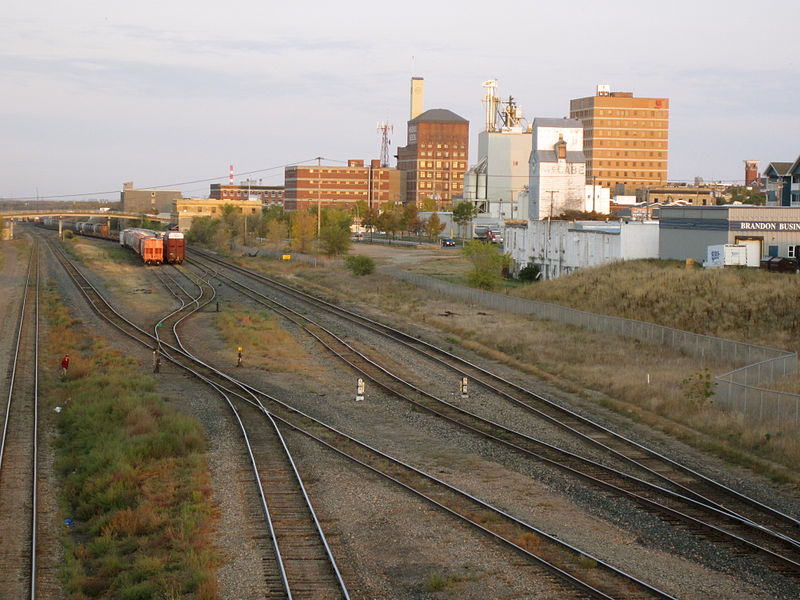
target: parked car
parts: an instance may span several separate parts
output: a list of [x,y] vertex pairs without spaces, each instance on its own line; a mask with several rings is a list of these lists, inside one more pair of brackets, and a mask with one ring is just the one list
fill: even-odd
[[455,247],[456,245],[456,241],[450,238],[443,238],[441,241],[441,246],[444,247]]

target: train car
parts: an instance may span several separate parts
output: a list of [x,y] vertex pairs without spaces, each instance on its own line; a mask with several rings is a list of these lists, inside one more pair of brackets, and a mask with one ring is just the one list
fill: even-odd
[[91,226],[91,232],[96,235],[104,237],[109,237],[109,227],[107,223],[92,223]]
[[157,236],[155,232],[143,229],[130,229],[125,229],[120,232],[120,244],[132,250],[142,259],[145,264],[154,265],[158,265],[162,263],[164,259],[164,240]]
[[164,248],[164,263],[177,264],[181,264],[185,258],[185,239],[183,233],[175,231],[163,232]]

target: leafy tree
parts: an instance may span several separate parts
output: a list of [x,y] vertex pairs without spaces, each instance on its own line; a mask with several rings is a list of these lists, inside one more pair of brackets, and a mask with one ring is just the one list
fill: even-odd
[[292,237],[292,249],[298,252],[305,253],[311,252],[312,247],[312,243],[315,236],[316,228],[316,217],[309,212],[305,211],[299,211],[294,214],[291,227]]
[[470,285],[483,289],[490,290],[494,288],[500,280],[504,261],[503,256],[493,244],[476,240],[466,242],[462,251],[465,256],[472,264],[472,269],[467,274],[467,280]]
[[429,212],[436,211],[438,207],[437,208],[437,203],[435,199],[430,197],[425,197],[422,202],[422,210],[425,212]]
[[282,220],[275,219],[270,221],[267,226],[267,231],[266,235],[268,247],[274,250],[283,250],[286,245],[286,239],[288,235],[288,228],[286,222]]
[[764,192],[742,186],[732,186],[727,189],[725,194],[726,198],[720,199],[721,203],[728,203],[740,202],[743,204],[747,204],[762,205],[766,203],[766,196]]
[[[453,221],[458,224],[460,229],[473,220],[477,213],[477,208],[472,202],[462,201],[455,205],[452,211]],[[464,237],[470,237],[469,235]]]
[[278,220],[286,222],[288,221],[288,215],[283,207],[279,205],[272,205],[262,209],[262,218],[267,222],[275,220]]
[[348,211],[335,208],[324,208],[322,214],[322,227],[331,226],[341,229],[349,233],[353,220],[352,214]]
[[419,216],[419,210],[415,204],[411,203],[404,206],[402,211],[401,222],[401,230],[411,233],[417,234],[424,229],[423,222]]
[[272,205],[262,210],[260,229],[261,232],[263,232],[261,237],[269,237],[268,234],[271,223],[283,223],[284,228],[288,228],[289,220],[288,214],[281,205]]
[[345,254],[349,250],[351,243],[349,228],[344,229],[334,224],[330,224],[323,227],[320,234],[321,249],[327,256],[332,256]]
[[399,216],[395,210],[386,210],[380,214],[376,221],[376,227],[390,234],[394,235],[400,228],[400,220]]
[[379,215],[379,210],[375,207],[371,207],[364,212],[361,217],[361,225],[372,233],[376,227],[377,222]]
[[432,238],[436,238],[444,229],[446,225],[442,223],[437,213],[434,212],[425,222],[425,232],[428,237]]
[[241,235],[243,239],[244,223],[244,218],[241,213],[241,209],[230,204],[224,204],[221,210],[221,215],[222,225],[227,241],[228,246],[232,247],[234,240]]
[[213,229],[219,226],[222,223],[217,219],[213,219],[209,216],[196,217],[192,220],[191,227],[186,234],[186,239],[189,244],[209,245],[212,237]]
[[345,266],[355,275],[360,276],[369,274],[374,271],[375,265],[373,259],[367,256],[359,255],[350,255],[345,258]]
[[359,200],[353,205],[352,212],[356,223],[361,223],[364,216],[367,212],[369,210],[369,206],[365,200]]

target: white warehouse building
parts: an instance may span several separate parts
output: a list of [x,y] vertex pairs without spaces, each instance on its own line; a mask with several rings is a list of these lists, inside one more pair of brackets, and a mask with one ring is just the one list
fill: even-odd
[[544,220],[506,223],[504,242],[504,251],[512,256],[512,272],[517,273],[529,264],[539,266],[542,279],[551,279],[584,268],[616,261],[659,257],[659,224],[655,221],[554,221]]

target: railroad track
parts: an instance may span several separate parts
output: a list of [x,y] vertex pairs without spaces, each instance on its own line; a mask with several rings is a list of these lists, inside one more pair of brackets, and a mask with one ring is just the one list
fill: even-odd
[[[526,557],[534,568],[542,568],[539,576],[557,582],[567,597],[618,599],[674,598],[669,594],[526,523],[452,486],[343,433],[254,387],[238,382],[211,366],[191,358],[178,348],[164,343],[165,357],[214,385],[241,404],[251,405],[260,413],[268,412],[279,426],[292,428],[336,452],[413,493]],[[155,337],[114,311],[62,253],[60,257],[66,270],[75,277],[76,283],[94,308],[113,324],[141,343],[153,348]],[[251,394],[250,398],[235,390],[234,386]]]
[[24,291],[16,331],[16,343],[8,380],[8,396],[2,411],[3,427],[0,442],[0,598],[35,599],[37,591],[37,537],[39,512],[38,499],[38,434],[39,288],[39,252],[36,244],[32,249],[28,264]]
[[[266,577],[270,597],[277,597],[283,587],[290,590],[295,598],[350,598],[291,453],[276,422],[258,399],[245,388],[239,388],[245,396],[252,398],[252,402],[242,402],[215,386],[226,400],[240,426],[257,480],[257,485],[263,512],[269,527],[271,546],[277,568],[269,569]],[[174,278],[159,270],[159,277],[170,292],[181,304],[180,308],[162,317],[154,329],[155,335],[169,347],[177,347],[187,354],[191,354],[181,340],[178,328],[181,322],[214,300],[216,291],[200,277],[193,279],[200,293],[194,297]],[[173,360],[172,351],[165,350],[166,358]],[[271,427],[263,427],[265,417]]]
[[[197,360],[182,347],[177,330],[180,321],[213,300],[213,287],[197,282],[202,293],[158,320],[151,334],[125,317],[108,303],[99,291],[82,274],[58,245],[50,243],[51,250],[95,311],[124,334],[158,352],[158,356],[199,378],[218,392],[229,405],[241,429],[256,482],[266,533],[259,538],[270,546],[274,560],[265,566],[266,590],[269,598],[304,599],[349,599],[348,593],[295,468],[282,437],[276,426],[272,435],[263,428],[264,418],[272,420],[251,390],[243,390],[233,379]],[[168,286],[178,294],[178,285]],[[170,343],[170,334],[176,344]]]
[[[685,476],[677,483],[660,473],[656,480],[660,485],[605,466],[539,441],[492,421],[477,416],[422,390],[419,386],[394,375],[368,356],[368,351],[363,343],[357,348],[310,318],[307,310],[302,313],[223,274],[218,274],[219,278],[255,300],[272,308],[305,329],[323,345],[357,371],[388,391],[415,405],[482,436],[582,478],[611,492],[625,495],[670,523],[676,523],[715,542],[729,544],[737,554],[760,554],[765,565],[778,572],[795,577],[800,576],[800,545],[791,537],[726,509],[719,503],[719,496],[710,499],[694,492],[686,495]],[[273,280],[212,257],[213,266],[230,268],[243,275],[272,284]],[[314,298],[312,305],[339,314],[343,309]],[[639,474],[653,471],[653,456],[646,454],[650,462],[646,469],[639,469]],[[381,333],[382,329],[373,327],[374,321],[367,320],[370,331]],[[353,313],[344,310],[349,322],[354,322]],[[625,464],[640,466],[626,456]],[[308,295],[299,293],[305,301]],[[574,429],[570,428],[577,435],[582,435]]]

